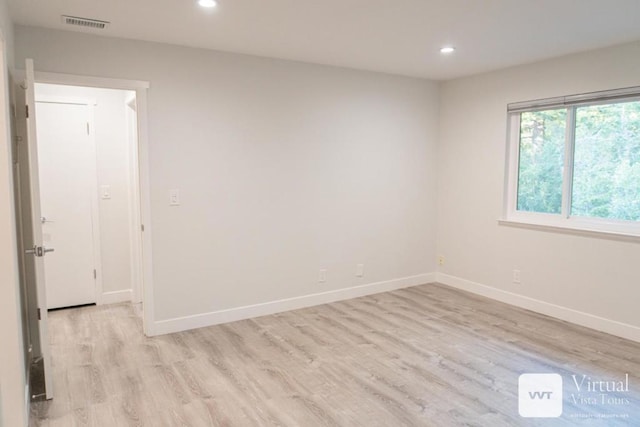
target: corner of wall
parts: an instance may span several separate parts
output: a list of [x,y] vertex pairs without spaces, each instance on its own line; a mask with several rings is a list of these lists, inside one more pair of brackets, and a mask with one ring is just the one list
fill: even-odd
[[13,69],[15,60],[14,47],[14,26],[9,14],[7,2],[6,0],[0,0],[0,31],[4,39],[6,52],[6,64],[9,70]]
[[640,327],[597,316],[573,309],[502,290],[494,287],[438,272],[436,276],[436,281],[445,285],[479,295],[508,304],[575,324],[637,342],[640,342]]

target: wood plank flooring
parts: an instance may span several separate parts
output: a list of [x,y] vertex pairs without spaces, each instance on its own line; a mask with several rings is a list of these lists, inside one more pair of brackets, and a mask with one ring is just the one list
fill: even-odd
[[[81,308],[50,313],[50,332],[55,400],[31,403],[31,426],[411,426],[492,426],[640,425],[640,344],[566,323],[437,284],[416,287],[269,316],[153,338],[143,336],[141,320],[130,304]],[[520,418],[518,411],[518,376],[523,373],[558,373],[564,377],[564,414],[559,418],[548,419]],[[619,380],[629,373],[629,392],[607,393],[607,398],[629,399],[618,404],[588,404],[581,400],[600,393],[577,392],[570,375],[586,375],[593,380]]]

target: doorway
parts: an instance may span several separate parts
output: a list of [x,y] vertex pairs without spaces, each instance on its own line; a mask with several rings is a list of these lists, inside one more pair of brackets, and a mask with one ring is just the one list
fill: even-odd
[[[134,213],[120,222],[130,233],[133,249],[129,254],[131,271],[124,273],[130,276],[130,289],[116,289],[101,286],[102,258],[99,254],[102,245],[95,244],[104,233],[99,224],[99,215],[91,213],[92,236],[95,248],[91,258],[101,271],[94,271],[94,298],[99,305],[129,300],[137,304],[138,312],[142,312],[143,328],[146,335],[154,335],[151,272],[151,238],[149,226],[145,231],[144,225],[150,222],[149,205],[150,207],[146,110],[146,92],[149,82],[38,72],[34,72],[33,60],[27,59],[24,73],[16,70],[13,88],[12,117],[16,133],[13,145],[17,208],[17,214],[21,220],[17,228],[20,236],[18,251],[22,274],[20,280],[26,295],[27,326],[30,358],[33,362],[31,373],[37,362],[43,381],[42,395],[51,400],[53,393],[50,349],[48,336],[47,291],[45,280],[45,253],[50,260],[53,244],[44,245],[44,237],[57,241],[67,233],[43,233],[48,218],[55,223],[56,219],[41,213],[40,185],[37,137],[38,133],[36,116],[39,109],[46,117],[46,104],[60,104],[81,106],[87,114],[83,130],[89,134],[90,150],[93,154],[86,164],[94,163],[95,170],[100,171],[97,139],[93,137],[98,128],[105,130],[121,129],[120,137],[109,139],[108,153],[119,140],[123,146],[128,169],[119,175],[127,183],[123,192],[117,184],[113,189],[109,181],[99,187],[99,181],[104,182],[104,174],[95,173],[91,180],[93,200],[110,200],[112,194],[117,193],[119,199],[129,202],[129,211]],[[119,127],[97,120],[104,115],[97,114],[100,105],[107,105],[100,97],[87,91],[108,91],[116,88],[118,105],[123,125]],[[56,155],[60,158],[54,168],[66,168],[79,150],[71,150],[68,157]],[[126,218],[128,210],[119,209]],[[39,84],[37,103],[36,98],[36,84]],[[95,202],[91,209],[101,208]],[[107,172],[118,168],[106,167]],[[76,163],[82,163],[83,159],[75,159]],[[39,394],[32,389],[32,396]],[[69,269],[75,270],[75,262]],[[59,204],[65,205],[64,198]]]
[[131,104],[135,105],[135,92],[128,90],[36,83],[35,88],[43,238],[46,247],[55,250],[44,259],[48,309],[70,307],[95,303],[104,304],[131,301],[135,302],[140,292],[134,291],[138,284],[134,273],[141,257],[136,254],[141,245],[139,228],[133,229],[141,220],[131,216],[139,211],[135,177],[138,173],[137,163],[130,158],[137,148],[136,119],[131,113]]

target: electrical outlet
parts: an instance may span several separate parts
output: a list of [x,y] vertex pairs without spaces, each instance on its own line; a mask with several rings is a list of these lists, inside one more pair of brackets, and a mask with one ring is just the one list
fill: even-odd
[[443,255],[439,255],[441,256],[438,256],[438,265],[441,266],[445,265],[445,257]]
[[327,279],[327,270],[325,269],[320,269],[319,271],[318,282],[321,283],[325,283]]
[[521,284],[521,271],[517,269],[514,269],[513,272],[513,283],[516,284]]
[[364,275],[364,264],[357,264],[356,269],[356,277],[363,277]]

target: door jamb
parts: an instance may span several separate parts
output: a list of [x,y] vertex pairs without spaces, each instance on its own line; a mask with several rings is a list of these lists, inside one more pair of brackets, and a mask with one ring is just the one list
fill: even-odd
[[[131,222],[130,226],[132,237],[139,232],[141,224],[133,220],[140,217],[140,203],[136,202],[140,199],[140,175],[137,168],[132,165],[139,165],[139,152],[137,148],[137,143],[130,143],[138,139],[137,112],[137,108],[136,95],[127,98],[125,103],[127,128],[127,134],[129,153],[129,178],[130,182],[129,191],[130,208],[129,217]],[[132,239],[131,246],[131,271],[132,295],[132,302],[135,304],[141,303],[143,298],[142,293],[142,256],[143,252],[142,247],[142,241],[139,239]]]

